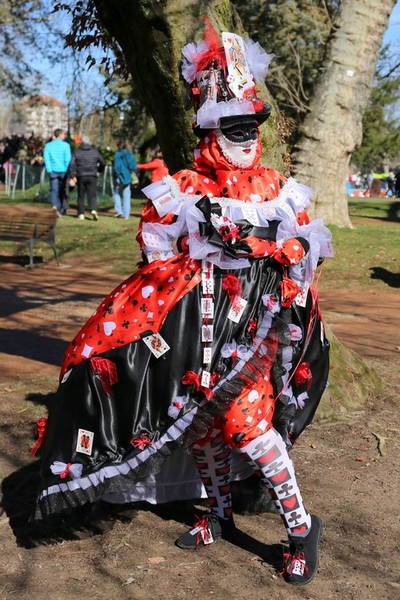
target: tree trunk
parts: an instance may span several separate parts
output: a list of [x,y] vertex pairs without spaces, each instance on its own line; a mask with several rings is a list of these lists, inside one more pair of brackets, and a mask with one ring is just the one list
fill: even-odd
[[[188,41],[200,41],[205,24],[201,17],[208,16],[217,31],[227,30],[243,34],[243,27],[233,6],[229,0],[165,0],[161,3],[150,0],[121,0],[111,3],[107,0],[95,0],[99,17],[103,25],[116,40],[121,48],[131,74],[141,91],[143,103],[155,121],[159,141],[166,161],[172,173],[191,164],[193,148],[196,142],[191,127],[192,110],[185,111],[185,89],[179,75],[179,64],[181,57],[181,49]],[[283,145],[279,141],[279,134],[276,121],[277,116],[275,110],[273,116],[263,129],[265,140],[264,148],[271,164],[277,168],[282,165]],[[273,103],[264,90],[264,95],[268,102]]]
[[[204,26],[200,16],[208,15],[217,31],[225,30],[243,33],[242,25],[228,0],[193,1],[167,0],[156,2],[149,0],[120,0],[112,5],[106,0],[95,0],[101,21],[120,45],[131,73],[141,89],[144,103],[155,121],[159,140],[171,172],[190,165],[195,141],[190,127],[191,111],[186,116],[178,70],[181,48],[190,40],[200,40]],[[366,37],[359,74],[352,78],[345,75],[347,69],[356,68],[355,60],[346,62],[343,56],[351,57],[351,50],[363,38],[358,35],[357,26],[365,33],[365,26],[358,22],[352,35],[348,32],[334,40],[333,48],[344,46],[341,64],[334,51],[325,78],[328,86],[315,102],[321,111],[313,111],[319,124],[318,138],[313,129],[316,125],[310,122],[313,138],[309,135],[304,138],[304,149],[298,156],[299,180],[318,188],[318,182],[328,181],[329,203],[335,206],[335,216],[348,214],[344,196],[341,192],[347,173],[349,157],[355,137],[360,141],[362,111],[367,101],[375,60],[388,14],[382,11],[374,16],[378,27]],[[333,344],[333,354],[336,367],[333,377],[334,384],[325,396],[321,408],[323,416],[328,417],[340,406],[342,411],[351,409],[365,402],[366,388],[374,391],[379,381],[361,358],[347,350],[336,339]],[[279,142],[278,119],[273,102],[264,91],[267,100],[273,104],[273,115],[262,128],[263,145],[270,165],[280,168],[284,148]],[[331,124],[346,119],[339,130],[347,133],[336,140],[336,128]],[[352,96],[353,106],[350,100],[338,102],[344,93]],[[349,17],[345,3],[342,17],[346,23]],[[344,77],[348,84],[341,83],[343,91],[335,88]],[[370,0],[356,3],[370,6],[374,3]],[[331,107],[332,98],[336,98],[335,113]],[[394,3],[386,0],[380,3],[388,7]],[[361,85],[361,73],[365,73],[365,83]],[[323,207],[323,196],[319,193],[317,197]],[[342,178],[337,186],[335,181],[339,173]],[[333,202],[340,197],[342,201],[340,205]],[[351,137],[350,122],[355,133]],[[362,54],[357,46],[356,56]],[[372,43],[373,32],[377,39]],[[346,156],[339,161],[338,156]],[[326,77],[332,71],[332,77]],[[355,82],[361,89],[356,89]]]
[[315,194],[310,213],[311,217],[323,217],[326,223],[336,224],[340,226],[351,226],[347,205],[345,185],[352,153],[362,140],[362,116],[369,98],[375,66],[382,40],[395,0],[343,0],[340,15],[340,21],[332,36],[323,74],[317,85],[310,107],[310,111],[306,118],[302,127],[302,135],[292,157],[293,170],[297,179],[313,188]]

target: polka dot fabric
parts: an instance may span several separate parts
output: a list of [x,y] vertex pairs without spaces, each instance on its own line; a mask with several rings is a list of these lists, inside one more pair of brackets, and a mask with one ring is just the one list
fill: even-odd
[[187,257],[179,259],[174,258],[164,262],[158,261],[145,266],[118,286],[114,291],[109,294],[69,345],[64,355],[61,373],[61,379],[66,371],[86,359],[138,340],[145,336],[159,331],[170,309],[201,280],[200,265]]
[[247,202],[257,203],[273,199],[278,195],[282,185],[287,181],[277,170],[267,168],[260,164],[261,146],[259,138],[257,144],[257,150],[253,164],[249,168],[239,169],[228,161],[223,154],[217,140],[215,132],[210,132],[200,142],[194,152],[194,165],[195,171],[184,170],[177,173],[174,177],[178,182],[181,188],[185,192],[210,196],[235,198]]

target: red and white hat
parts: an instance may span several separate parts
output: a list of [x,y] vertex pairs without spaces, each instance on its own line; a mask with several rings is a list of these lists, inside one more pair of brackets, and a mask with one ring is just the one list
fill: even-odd
[[182,76],[189,85],[195,112],[193,126],[195,130],[204,130],[220,128],[225,118],[237,116],[252,116],[260,123],[266,120],[270,113],[270,107],[257,97],[256,82],[264,83],[270,62],[274,58],[274,54],[267,54],[260,44],[251,40],[245,40],[240,36],[234,33],[222,32],[222,46],[217,33],[208,20],[203,39],[198,43],[190,42],[182,50],[183,59],[181,65]]

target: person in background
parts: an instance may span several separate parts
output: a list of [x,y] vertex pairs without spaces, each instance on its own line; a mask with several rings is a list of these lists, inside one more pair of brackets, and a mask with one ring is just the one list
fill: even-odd
[[103,171],[105,167],[105,160],[98,150],[92,146],[88,137],[83,136],[80,146],[76,149],[72,157],[70,168],[70,183],[75,181],[77,184],[78,219],[85,220],[84,209],[84,201],[86,196],[88,200],[89,210],[94,220],[98,221],[97,204],[97,181],[98,173]]
[[385,195],[385,196],[392,197],[395,195],[395,175],[393,172],[389,172],[386,180],[387,184],[387,189]]
[[395,171],[394,180],[395,184],[394,182],[395,197],[400,198],[400,169],[398,169]]
[[137,174],[138,167],[133,153],[128,149],[125,141],[121,140],[117,144],[117,151],[114,156],[113,162],[114,190],[114,203],[115,217],[122,217],[127,220],[130,216],[131,202],[131,173]]
[[0,181],[5,184],[6,178],[6,173],[8,170],[8,175],[10,180],[13,181],[16,175],[16,172],[14,164],[14,158],[10,157],[7,161],[3,163],[2,167],[3,171],[0,171]]
[[58,127],[54,132],[52,141],[46,143],[44,150],[44,161],[46,170],[49,175],[50,183],[50,200],[53,210],[56,210],[58,215],[66,214],[68,208],[68,204],[66,194],[66,178],[68,169],[71,159],[71,150],[69,145],[65,140],[65,131]]
[[153,183],[162,179],[169,174],[168,168],[166,164],[163,159],[163,155],[161,150],[158,150],[155,157],[149,162],[145,163],[138,163],[138,169],[143,170],[151,170],[151,182]]

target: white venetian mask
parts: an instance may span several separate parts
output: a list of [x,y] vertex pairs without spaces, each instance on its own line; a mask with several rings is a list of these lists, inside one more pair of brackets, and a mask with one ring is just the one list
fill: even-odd
[[232,164],[240,168],[248,168],[254,162],[257,149],[257,140],[250,139],[245,141],[235,142],[230,140],[223,134],[221,130],[216,130],[216,135],[218,143],[225,158]]

